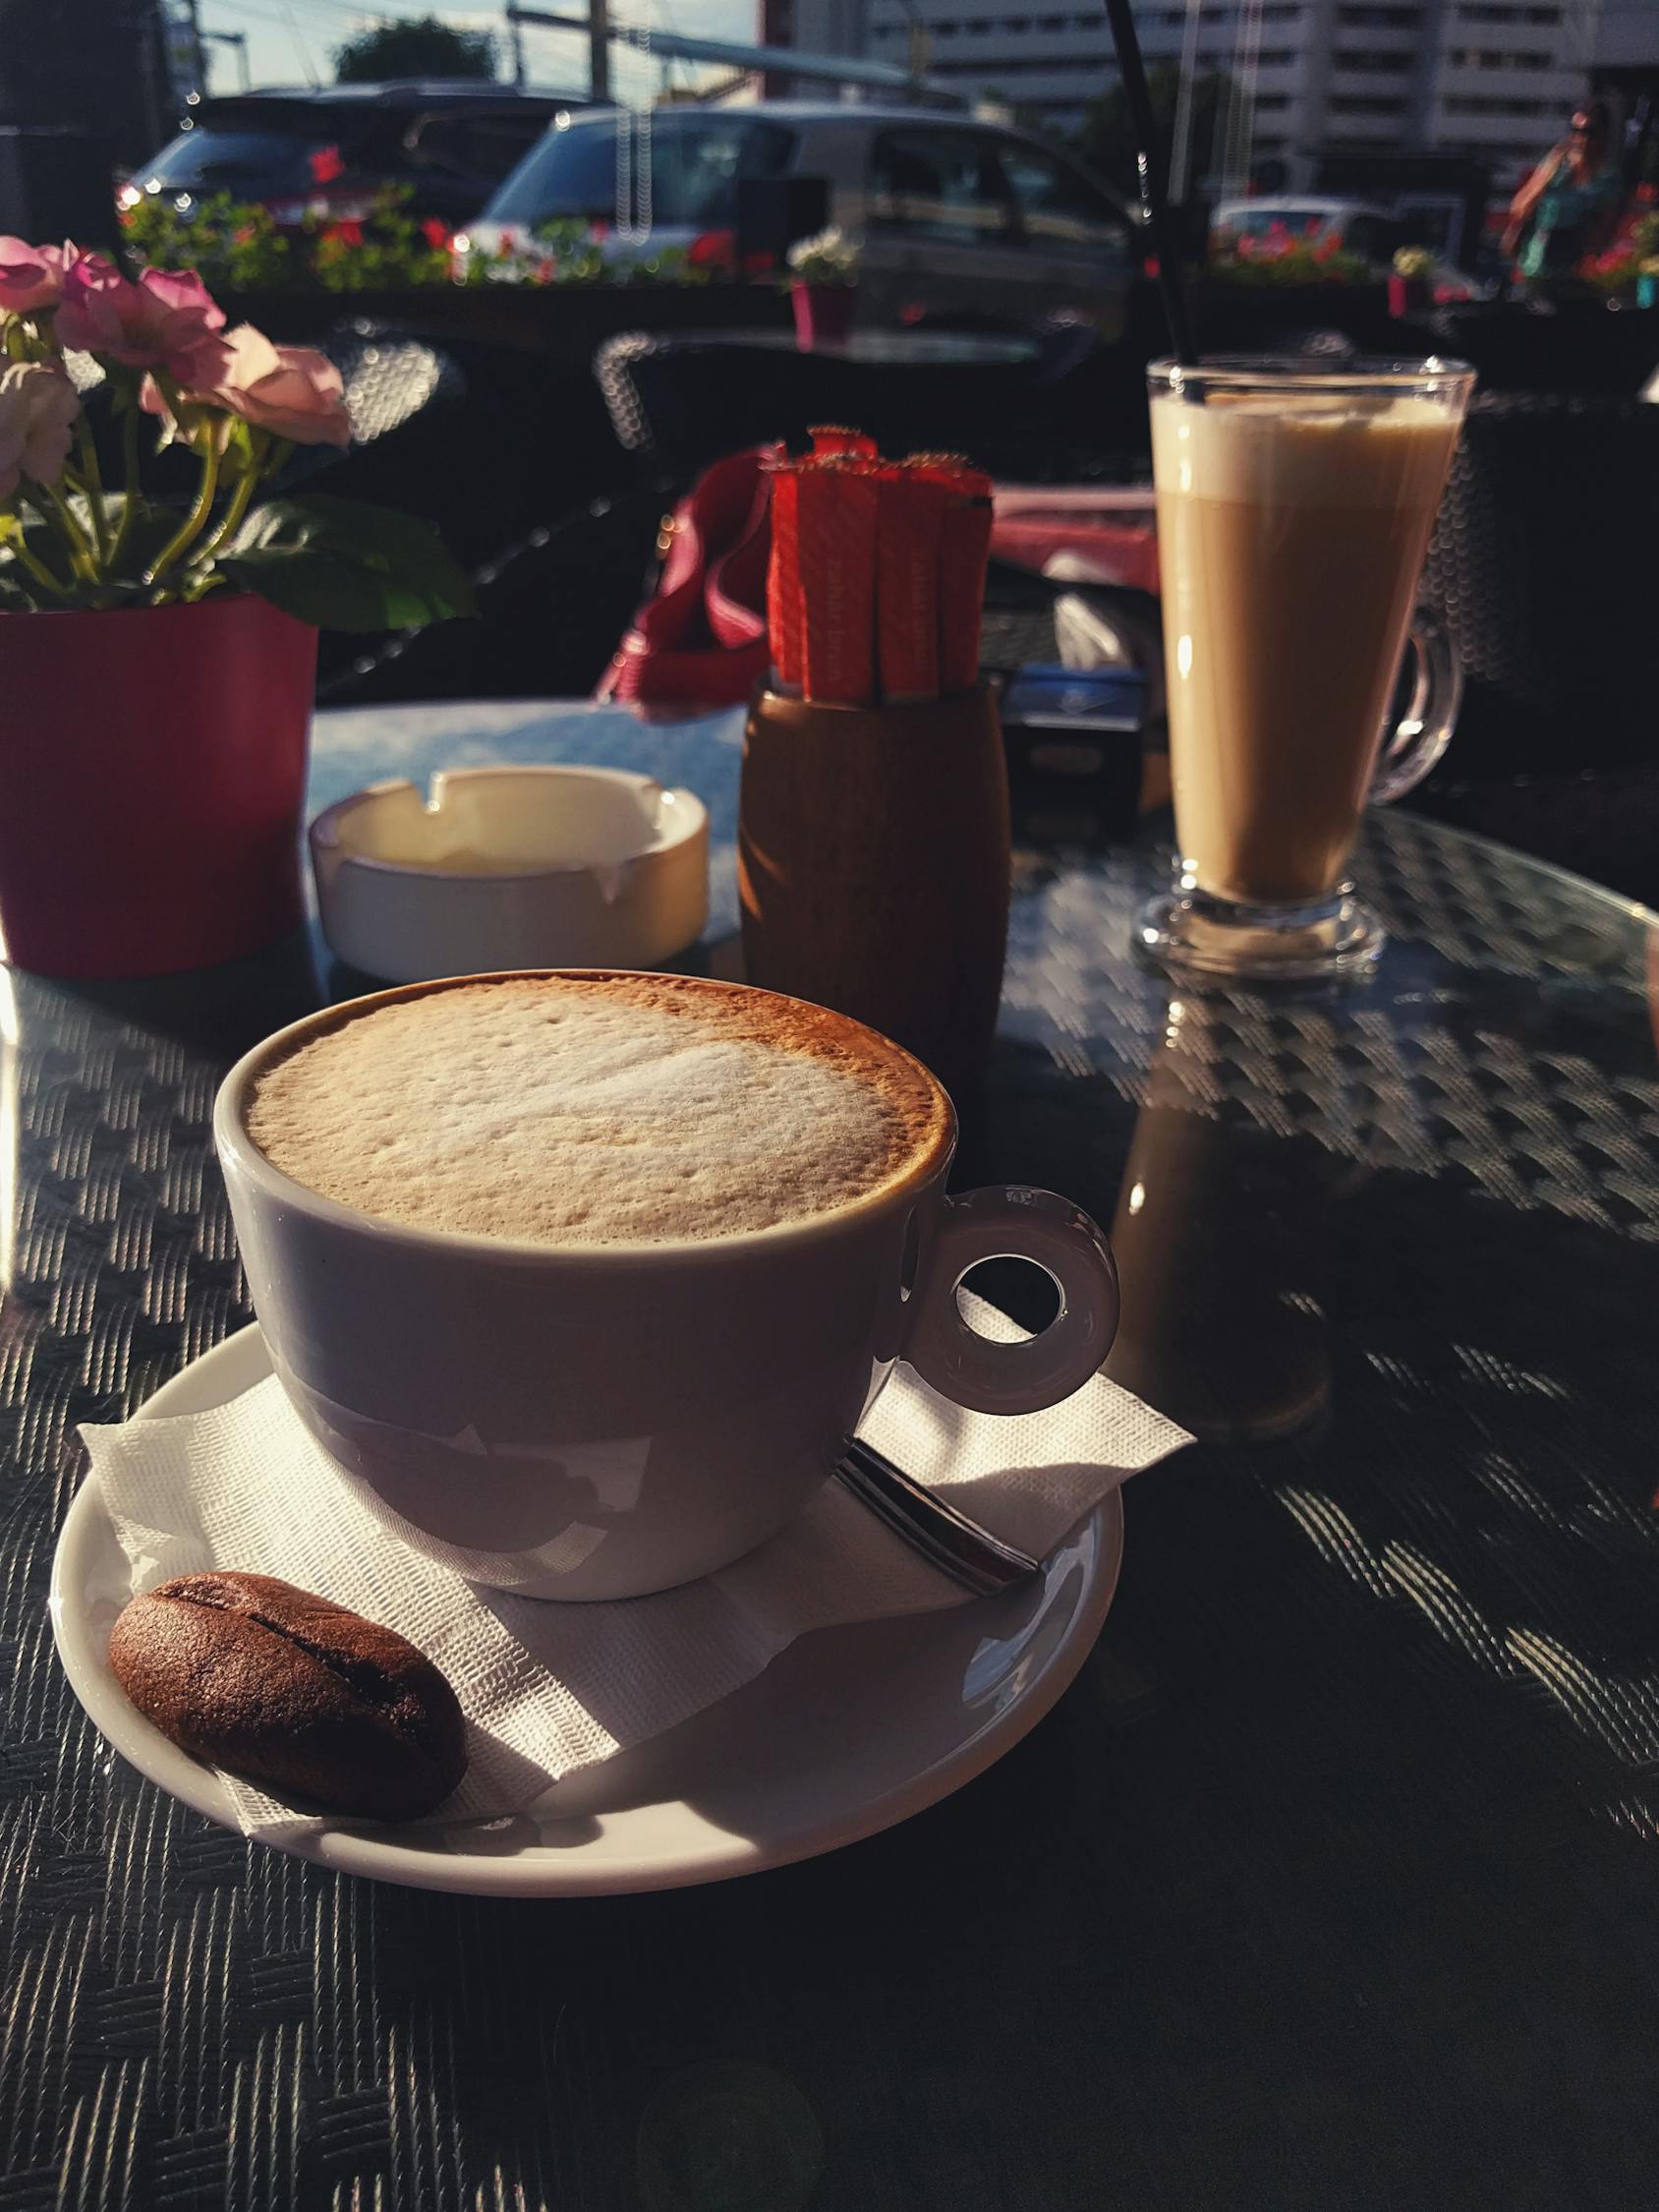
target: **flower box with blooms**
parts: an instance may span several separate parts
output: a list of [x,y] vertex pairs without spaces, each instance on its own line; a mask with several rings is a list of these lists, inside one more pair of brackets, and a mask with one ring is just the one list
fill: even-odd
[[[296,446],[344,447],[352,437],[339,373],[320,352],[276,345],[248,324],[233,328],[195,271],[144,270],[135,282],[98,254],[0,238],[0,677],[9,710],[0,750],[0,953],[19,963],[73,975],[143,974],[231,958],[279,936],[300,921],[299,827],[317,625],[376,631],[472,611],[471,588],[428,524],[338,498],[280,495],[275,484]],[[140,459],[147,425],[195,461],[194,490],[178,504],[145,491]],[[107,405],[119,427],[119,483],[107,484],[86,408]]]
[[1257,286],[1345,283],[1365,282],[1370,272],[1364,259],[1343,249],[1337,233],[1318,239],[1307,234],[1294,234],[1281,221],[1275,221],[1259,238],[1248,233],[1218,241],[1210,256],[1209,274],[1226,282]]
[[786,256],[798,342],[803,349],[845,338],[851,326],[860,265],[860,249],[834,225],[791,244]]

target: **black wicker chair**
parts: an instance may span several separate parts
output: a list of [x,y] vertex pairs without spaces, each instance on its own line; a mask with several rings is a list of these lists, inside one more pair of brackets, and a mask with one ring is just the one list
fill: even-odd
[[1500,393],[1477,397],[1460,443],[1425,574],[1424,597],[1457,633],[1467,686],[1458,731],[1445,763],[1411,802],[1424,811],[1485,831],[1640,897],[1659,898],[1659,606],[1655,606],[1653,536],[1659,512],[1659,407],[1586,395]]

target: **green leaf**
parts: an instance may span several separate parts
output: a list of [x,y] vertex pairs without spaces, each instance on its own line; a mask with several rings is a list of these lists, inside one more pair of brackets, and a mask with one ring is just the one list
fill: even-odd
[[215,566],[219,572],[302,619],[334,630],[369,631],[414,626],[477,612],[472,585],[429,523],[398,512],[327,495],[311,495],[267,500],[251,513]]

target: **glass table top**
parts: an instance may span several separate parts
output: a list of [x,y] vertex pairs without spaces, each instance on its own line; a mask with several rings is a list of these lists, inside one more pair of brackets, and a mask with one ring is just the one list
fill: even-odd
[[[1648,915],[1567,876],[1398,812],[1370,821],[1359,872],[1394,940],[1370,986],[1329,999],[1171,991],[1128,956],[1129,919],[1161,865],[1155,845],[1019,854],[1000,1042],[980,1095],[965,1100],[958,1184],[1018,1179],[1065,1190],[1114,1229],[1126,1317],[1110,1368],[1200,1437],[1129,1490],[1123,1581],[1101,1642],[1056,1712],[992,1773],[915,1821],[827,1859],[707,1891],[543,1905],[464,1900],[362,1884],[251,1846],[171,1803],[112,1758],[58,1674],[42,1606],[54,1533],[83,1468],[75,1423],[118,1418],[249,1316],[207,1127],[217,1077],[247,1043],[318,1000],[360,987],[308,939],[206,975],[79,986],[0,970],[0,1408],[6,1445],[0,1621],[12,1666],[0,1787],[10,2035],[0,2087],[6,2204],[315,2206],[878,2212],[1320,2212],[1639,2206],[1659,2190],[1654,1872],[1659,1841],[1659,964]],[[491,759],[590,759],[690,784],[712,806],[715,897],[702,961],[730,960],[736,718],[650,728],[613,712],[508,704],[350,711],[317,718],[314,806],[368,782]]]

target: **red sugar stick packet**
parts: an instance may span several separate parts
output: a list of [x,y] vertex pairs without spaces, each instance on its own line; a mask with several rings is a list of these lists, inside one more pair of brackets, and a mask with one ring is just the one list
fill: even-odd
[[841,426],[809,426],[809,434],[813,442],[813,458],[843,457],[872,461],[879,459],[877,440],[858,431]]
[[905,466],[928,483],[944,487],[949,499],[940,532],[939,588],[940,692],[947,697],[971,689],[978,679],[986,572],[993,522],[991,480],[952,455],[912,455]]
[[952,495],[945,488],[900,467],[881,470],[878,480],[877,638],[882,694],[887,702],[931,700],[940,694],[940,544],[945,509]]
[[772,540],[768,578],[768,626],[776,680],[789,691],[800,691],[803,683],[803,616],[799,559],[798,511],[798,471],[791,463],[775,464],[772,471]]
[[803,611],[803,687],[808,700],[848,705],[869,705],[875,694],[875,604],[879,487],[873,476],[853,466],[838,467],[831,461],[801,468],[795,478],[800,595]]

